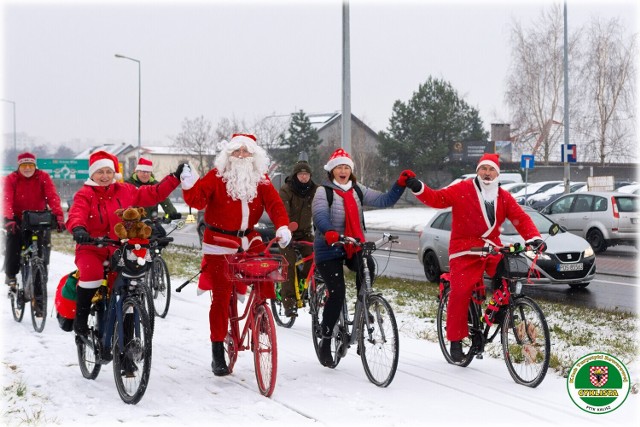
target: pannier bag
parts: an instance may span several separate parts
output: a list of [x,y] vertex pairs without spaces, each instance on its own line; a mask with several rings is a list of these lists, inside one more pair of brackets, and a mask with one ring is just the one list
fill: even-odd
[[22,227],[28,230],[40,230],[52,228],[54,224],[55,220],[53,215],[51,211],[46,210],[44,211],[23,211]]
[[79,274],[78,269],[61,278],[57,287],[55,297],[55,306],[57,313],[57,318],[61,329],[68,332],[73,329],[73,319],[75,318],[76,306],[76,290]]

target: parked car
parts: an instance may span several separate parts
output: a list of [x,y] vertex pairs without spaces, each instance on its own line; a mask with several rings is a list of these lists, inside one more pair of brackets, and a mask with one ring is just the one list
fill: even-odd
[[640,228],[640,196],[616,192],[585,192],[564,195],[540,211],[570,232],[586,239],[597,253],[604,252],[609,246],[622,245],[632,245],[637,247]]
[[[275,227],[271,220],[265,211],[260,219],[258,223],[254,225],[254,229],[261,235],[263,242],[267,243],[275,237]],[[199,210],[197,216],[197,230],[199,237],[200,243],[202,244],[205,228],[206,230],[206,225],[204,221],[204,210]],[[277,249],[277,245],[275,245],[274,249]]]
[[[498,177],[499,182],[503,184],[514,183],[523,183],[522,177],[520,173],[501,173]],[[477,173],[468,173],[470,174],[465,174],[453,180],[447,187],[452,185],[460,181],[465,180],[471,178],[475,178],[477,175]]]
[[637,184],[630,184],[619,187],[616,191],[623,193],[640,195],[640,184],[635,183]]
[[562,181],[543,181],[539,182],[531,183],[528,186],[514,194],[512,194],[518,203],[522,205],[525,203],[525,193],[527,199],[532,196],[536,194],[541,193],[557,185],[562,183]]
[[[539,284],[568,285],[574,288],[585,288],[595,276],[596,268],[594,251],[585,239],[562,230],[554,236],[550,236],[548,232],[553,222],[542,214],[529,207],[523,207],[526,213],[531,217],[548,247],[546,251],[538,257],[535,268],[540,277],[531,277],[532,284]],[[418,259],[423,265],[427,280],[431,282],[437,282],[441,273],[449,271],[449,258],[448,253],[451,230],[451,209],[445,209],[433,217],[427,224],[419,235]],[[503,225],[500,237],[503,244],[524,243],[522,238],[508,219]],[[531,259],[527,260],[531,266]]]
[[[535,194],[527,199],[527,205],[539,211],[550,203],[563,195],[565,190],[564,182],[557,185],[543,192]],[[569,193],[584,191],[587,189],[587,182],[571,182],[569,188]]]
[[520,182],[511,182],[513,183],[508,183],[502,184],[499,186],[512,194],[514,194],[523,189],[528,185],[528,183]]

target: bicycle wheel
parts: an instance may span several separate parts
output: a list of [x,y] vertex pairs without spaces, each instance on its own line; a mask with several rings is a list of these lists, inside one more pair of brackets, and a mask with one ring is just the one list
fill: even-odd
[[13,317],[16,322],[21,322],[23,318],[24,314],[25,303],[24,298],[24,291],[22,285],[18,284],[15,292],[10,292],[10,299]]
[[[320,362],[320,342],[322,338],[321,322],[324,308],[328,295],[328,291],[323,280],[318,277],[312,279],[314,283],[310,284],[309,291],[309,300],[310,312],[312,319],[312,338],[316,354]],[[339,356],[336,356],[336,352],[337,344],[335,339],[332,339],[332,353],[334,353],[334,364],[328,367],[334,368],[339,363]]]
[[503,353],[508,370],[515,382],[519,384],[531,387],[536,387],[543,381],[549,365],[550,357],[550,335],[547,323],[542,311],[535,301],[525,296],[516,299],[510,307],[503,321],[502,332],[502,341]]
[[472,350],[472,342],[473,336],[477,334],[479,339],[482,338],[478,335],[482,332],[479,323],[479,315],[476,314],[476,309],[474,304],[470,304],[469,309],[468,319],[469,335],[462,340],[463,360],[459,362],[455,362],[450,355],[450,342],[446,337],[446,329],[447,309],[450,291],[448,288],[440,300],[437,312],[437,331],[440,348],[447,362],[453,364],[464,367],[468,366],[472,361],[474,354]]
[[258,387],[262,395],[269,397],[274,392],[277,375],[277,342],[275,325],[269,308],[265,303],[256,308],[252,333],[252,347],[254,358],[255,373],[257,381]]
[[[366,375],[372,383],[380,387],[387,387],[392,381],[397,370],[399,355],[399,338],[396,320],[392,308],[385,298],[380,295],[371,295],[367,301],[365,315],[361,316],[358,328],[359,334],[358,349]],[[370,313],[373,317],[373,321],[367,326],[365,320],[366,313]]]
[[150,375],[152,351],[150,317],[140,300],[134,297],[127,297],[122,304],[122,319],[117,319],[115,324],[113,348],[113,367],[116,386],[121,399],[128,404],[137,404],[145,393],[149,380]]
[[30,276],[32,293],[31,306],[31,312],[32,324],[36,332],[42,332],[45,326],[47,315],[47,289],[46,285],[47,279],[47,275],[46,270],[42,261],[33,259]]
[[153,274],[153,279],[150,283],[152,292],[153,302],[155,313],[158,317],[165,318],[168,312],[171,298],[171,283],[168,268],[164,259],[160,256],[156,256],[153,260],[152,268]]
[[100,321],[101,313],[104,313],[104,302],[100,302],[92,307],[88,319],[88,325],[90,333],[88,337],[89,342],[94,343],[89,347],[81,338],[76,337],[78,360],[81,372],[84,378],[93,380],[96,379],[101,369],[99,354],[99,339]]
[[296,316],[289,317],[285,316],[284,311],[285,311],[281,295],[281,289],[282,285],[280,281],[275,283],[276,298],[270,300],[271,310],[273,314],[274,319],[277,325],[287,328],[291,328],[295,322]]
[[[140,296],[140,300],[146,311],[149,316],[149,322],[151,331],[151,335],[153,335],[155,328],[155,311],[153,299],[153,291],[151,287],[154,279],[152,274],[146,274],[144,277],[144,282],[140,283],[142,287],[142,292]],[[147,272],[150,273],[151,269]]]

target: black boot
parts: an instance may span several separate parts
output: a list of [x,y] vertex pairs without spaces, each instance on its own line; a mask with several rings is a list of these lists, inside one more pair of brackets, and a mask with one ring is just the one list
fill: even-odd
[[462,349],[462,345],[461,341],[452,341],[451,343],[450,350],[450,354],[453,361],[457,363],[462,362],[464,358],[464,355]]
[[88,327],[88,318],[90,311],[92,297],[96,294],[96,289],[90,289],[79,287],[77,287],[76,304],[76,313],[73,325],[74,332],[78,335],[87,336],[89,332]]
[[319,360],[322,365],[328,367],[334,367],[334,361],[331,352],[331,346],[332,336],[331,329],[326,326],[321,326],[322,333],[322,337],[319,346]]
[[229,370],[226,363],[224,356],[224,349],[223,342],[212,342],[212,354],[213,360],[211,364],[214,375],[219,376],[225,376],[230,374]]

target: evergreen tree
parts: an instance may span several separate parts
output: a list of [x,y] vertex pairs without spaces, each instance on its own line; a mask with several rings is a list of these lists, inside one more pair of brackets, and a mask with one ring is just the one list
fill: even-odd
[[487,140],[489,136],[483,129],[483,124],[478,111],[467,104],[458,94],[451,84],[443,80],[435,79],[430,76],[425,83],[419,86],[418,90],[406,104],[398,100],[394,104],[388,130],[380,133],[380,156],[387,159],[394,173],[407,168],[412,169],[420,176],[435,168],[440,169],[448,160],[450,146],[454,141],[477,140]]
[[309,162],[314,172],[318,170],[318,156],[317,149],[321,142],[317,132],[312,126],[307,115],[301,110],[292,114],[291,120],[286,134],[280,135],[280,149],[274,152],[274,159],[280,163],[280,171],[285,174],[291,173],[294,165],[299,159],[300,153],[303,152],[307,154]]

